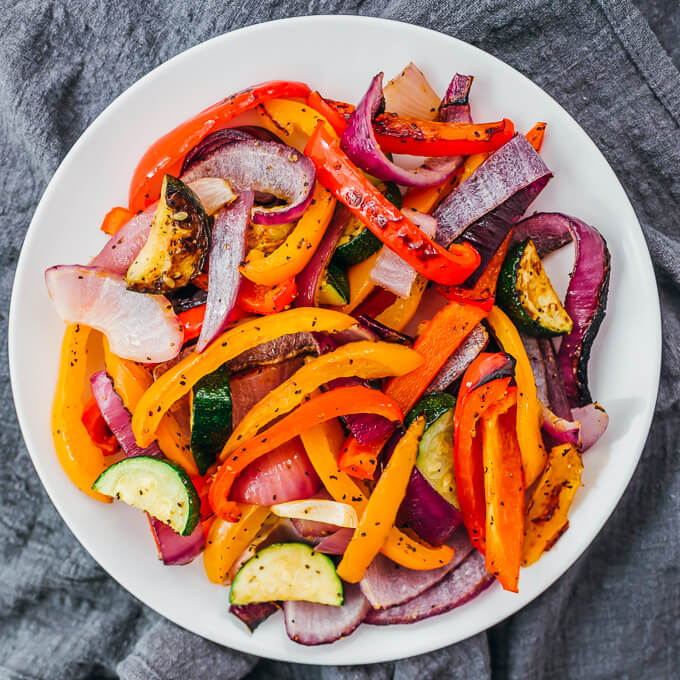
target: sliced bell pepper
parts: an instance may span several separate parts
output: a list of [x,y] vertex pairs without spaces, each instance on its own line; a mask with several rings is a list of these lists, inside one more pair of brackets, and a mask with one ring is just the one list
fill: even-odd
[[424,415],[414,421],[396,446],[393,453],[371,495],[351,539],[337,568],[337,573],[345,582],[356,583],[360,581],[369,565],[384,544],[395,521],[399,507],[404,497],[409,479],[415,463],[419,442],[424,430],[425,422]]
[[540,152],[545,134],[547,123],[543,122],[538,122],[526,135],[527,139],[537,152]]
[[82,413],[81,420],[86,429],[91,440],[101,451],[105,456],[114,454],[119,450],[120,446],[116,437],[111,431],[102,414],[96,399],[93,396],[86,404]]
[[291,411],[322,385],[336,379],[354,376],[365,379],[374,379],[392,375],[399,375],[413,370],[423,362],[423,357],[411,348],[395,343],[367,341],[344,344],[333,351],[316,357],[297,370],[295,374],[264,397],[246,414],[233,431],[222,452],[222,461],[232,451],[239,447],[239,442],[249,439],[275,418]]
[[129,195],[129,210],[133,213],[143,209],[158,198],[164,174],[179,175],[185,154],[210,133],[223,127],[236,116],[254,108],[261,103],[277,97],[306,97],[309,92],[308,86],[300,82],[270,81],[246,89],[231,95],[211,106],[192,118],[182,123],[153,143],[147,150],[139,161],[132,178]]
[[87,367],[87,343],[93,329],[79,324],[71,324],[66,327],[62,344],[58,375],[51,417],[51,429],[57,457],[66,474],[79,489],[93,498],[103,502],[111,502],[112,498],[92,490],[92,484],[107,466],[102,451],[90,438],[81,418],[84,406],[83,395],[88,378]]
[[207,306],[203,304],[184,311],[178,314],[178,318],[182,325],[184,333],[183,340],[184,344],[194,339],[198,338],[201,332]]
[[486,268],[473,288],[468,289],[457,286],[440,286],[439,291],[443,296],[450,300],[456,300],[460,302],[479,306],[488,312],[494,306],[497,282],[512,236],[512,229],[499,248],[493,256]]
[[357,306],[354,312],[354,316],[365,315],[375,318],[395,302],[397,297],[394,293],[379,286],[376,286],[363,302]]
[[283,98],[277,98],[260,106],[256,109],[261,125],[293,147],[302,152],[308,139],[312,134],[320,123],[333,139],[337,136],[333,127],[323,114],[302,103]]
[[318,91],[312,91],[307,98],[307,105],[311,107],[322,115],[331,125],[338,136],[342,136],[347,126],[347,120],[338,110],[331,105],[322,97]]
[[482,354],[473,362],[464,376],[463,383],[459,392],[454,415],[454,443],[453,452],[456,486],[464,522],[472,542],[481,552],[485,553],[485,501],[481,438],[477,431],[477,423],[485,410],[495,405],[505,397],[509,389],[510,377],[494,379],[470,390],[466,386],[466,382],[471,383],[471,375],[493,355]]
[[190,354],[162,375],[147,389],[133,413],[132,424],[133,431],[140,446],[148,446],[155,437],[155,433],[164,415],[175,402],[189,392],[197,381],[248,349],[285,335],[300,332],[336,332],[347,329],[356,322],[352,317],[333,310],[301,307],[276,314],[243,321],[240,325],[225,332],[201,353]]
[[315,164],[319,181],[350,209],[382,242],[399,255],[417,271],[427,278],[441,283],[453,285],[462,283],[479,265],[480,256],[470,244],[453,244],[450,250],[445,250],[429,238],[398,209],[383,196],[341,150],[338,141],[330,136],[323,126],[319,125],[306,146],[305,152]]
[[237,302],[238,307],[245,312],[253,314],[267,315],[283,311],[295,298],[297,294],[297,285],[294,277],[285,280],[272,287],[256,284],[246,278],[242,283]]
[[398,406],[381,392],[362,386],[352,386],[337,388],[313,397],[273,425],[259,434],[255,431],[255,438],[247,440],[240,448],[229,448],[229,442],[223,450],[221,458],[223,462],[213,480],[209,495],[211,507],[218,516],[226,518],[238,517],[239,510],[235,503],[228,498],[234,480],[250,463],[288,441],[314,425],[341,416],[360,413],[374,413],[392,420],[403,420],[403,415]]
[[390,113],[384,113],[374,118],[373,127],[379,146],[384,152],[397,153],[420,156],[453,156],[492,152],[499,148],[514,136],[514,124],[508,119],[490,123],[453,123],[430,121],[398,116]]
[[379,255],[378,251],[362,262],[348,268],[347,273],[350,291],[350,299],[348,303],[341,308],[343,312],[350,314],[367,298],[374,289],[375,285],[371,280],[370,276]]
[[[111,352],[108,340],[104,336],[103,341],[105,366],[108,374],[114,382],[114,387],[129,412],[133,413],[145,393],[153,383],[153,379],[144,365],[119,357]],[[190,448],[190,442],[172,413],[166,412],[160,421],[154,436],[149,443],[155,439],[164,455],[181,466],[191,475],[198,476],[198,470]]]
[[388,327],[398,331],[402,331],[412,319],[419,307],[423,294],[427,287],[427,281],[424,277],[417,275],[411,288],[409,295],[404,298],[397,296],[394,302],[382,312],[375,317],[377,321]]
[[511,321],[503,311],[494,306],[489,313],[487,321],[496,339],[504,351],[516,360],[515,380],[518,388],[517,413],[517,434],[522,455],[525,487],[529,487],[540,475],[545,467],[547,455],[543,443],[541,434],[542,410],[537,394],[537,390],[532,369],[523,344],[517,330]]
[[339,469],[354,477],[361,479],[373,479],[377,463],[377,456],[375,442],[370,442],[362,444],[354,437],[350,435],[346,440],[340,452],[338,459],[338,465]]
[[520,452],[515,425],[516,418],[514,406],[516,402],[517,387],[509,387],[505,398],[486,412],[482,418],[482,441],[485,499],[486,503],[485,544],[486,570],[497,578],[505,590],[517,593],[523,541],[525,493]]
[[219,517],[215,518],[208,532],[203,558],[205,570],[209,580],[213,583],[223,584],[232,565],[236,562],[267,518],[270,513],[269,507],[239,504],[240,518],[237,522],[233,523]]
[[123,207],[114,207],[106,214],[100,227],[101,231],[109,235],[114,235],[127,222],[133,217],[133,213]]
[[253,249],[248,252],[245,260],[239,268],[244,277],[257,284],[268,286],[273,286],[294,277],[304,269],[317,248],[333,215],[336,202],[329,191],[317,183],[311,203],[284,242],[269,255],[257,249]]
[[[308,429],[300,435],[311,462],[329,494],[337,501],[349,503],[361,518],[367,504],[366,495],[363,489],[345,473],[338,468],[336,457],[344,439],[344,434],[338,420],[331,420]],[[452,558],[452,550],[447,546],[434,547],[418,542],[393,526],[390,530],[388,537],[381,549],[382,553],[397,564],[410,569],[419,570],[433,569],[448,563]]]
[[571,443],[554,447],[549,453],[547,465],[530,499],[526,510],[522,564],[526,566],[535,563],[544,552],[549,551],[569,526],[568,512],[575,495],[580,486],[583,467],[582,457],[576,446]]

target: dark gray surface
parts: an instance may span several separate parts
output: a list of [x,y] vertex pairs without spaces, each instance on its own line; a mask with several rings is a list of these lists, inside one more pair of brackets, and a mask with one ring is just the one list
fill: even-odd
[[[664,327],[664,365],[657,411],[651,435],[635,477],[614,514],[591,548],[552,588],[518,614],[487,633],[425,657],[370,668],[332,669],[260,662],[200,640],[155,615],[120,588],[87,555],[57,515],[35,475],[16,424],[9,386],[6,354],[2,353],[0,394],[0,678],[78,679],[83,678],[242,678],[273,678],[376,679],[481,678],[671,678],[680,676],[680,537],[680,470],[678,438],[680,387],[680,228],[680,77],[640,13],[628,1],[560,0],[373,2],[266,2],[240,3],[120,2],[95,9],[86,1],[29,0],[4,6],[0,62],[0,129],[4,154],[0,175],[3,192],[0,238],[0,314],[6,322],[14,265],[34,208],[59,161],[90,122],[118,94],[159,63],[198,42],[243,25],[291,15],[313,13],[356,13],[385,16],[433,27],[476,44],[510,63],[542,86],[573,114],[605,153],[632,200],[650,246],[660,286]],[[638,0],[667,48],[679,62],[679,13],[677,0]],[[646,348],[640,348],[640,361],[646,361]]]

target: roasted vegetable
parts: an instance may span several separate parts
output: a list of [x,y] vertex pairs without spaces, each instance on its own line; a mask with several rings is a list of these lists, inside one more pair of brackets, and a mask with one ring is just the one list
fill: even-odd
[[202,270],[209,250],[210,234],[210,221],[197,196],[180,180],[170,175],[165,175],[160,199],[147,240],[143,247],[127,271],[126,282],[130,290],[147,293],[164,293],[185,285]]

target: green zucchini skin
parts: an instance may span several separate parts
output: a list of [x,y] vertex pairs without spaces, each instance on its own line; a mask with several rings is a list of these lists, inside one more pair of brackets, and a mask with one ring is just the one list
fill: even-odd
[[535,337],[553,337],[563,335],[570,332],[573,326],[572,321],[555,292],[533,244],[529,238],[509,248],[499,275],[496,296],[496,302],[508,315],[520,330]]
[[229,368],[225,365],[198,381],[192,391],[191,426],[191,451],[198,468],[200,474],[204,475],[210,466],[216,462],[218,456],[232,431],[232,400],[229,380],[230,376]]
[[425,428],[426,430],[442,415],[447,411],[455,409],[456,399],[454,396],[446,392],[432,392],[419,400],[408,413],[404,420],[404,427],[407,429],[417,417],[424,414],[426,421]]
[[328,266],[324,277],[319,289],[318,302],[325,305],[340,306],[348,303],[350,294],[348,277],[344,270],[331,261]]
[[143,293],[164,294],[184,286],[195,276],[201,272],[209,252],[212,218],[208,216],[195,193],[179,179],[170,175],[165,175],[158,205],[147,240],[125,275],[128,289]]
[[103,494],[111,496],[136,508],[144,510],[160,521],[165,523],[177,533],[181,535],[190,535],[198,524],[201,504],[200,498],[189,476],[181,466],[174,462],[164,458],[151,456],[136,456],[119,461],[102,472],[94,483],[92,488]]

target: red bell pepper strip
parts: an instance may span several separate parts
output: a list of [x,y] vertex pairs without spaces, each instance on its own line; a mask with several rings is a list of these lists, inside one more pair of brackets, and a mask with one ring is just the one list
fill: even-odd
[[95,398],[93,396],[84,407],[81,420],[92,442],[102,451],[103,455],[114,455],[119,449],[119,443],[116,437],[110,429],[103,416]]
[[109,235],[114,235],[127,222],[133,217],[133,213],[123,207],[114,207],[106,214],[100,227],[101,231]]
[[[437,312],[427,324],[416,340],[413,348],[424,357],[424,363],[415,370],[391,380],[384,391],[406,412],[415,404],[446,361],[470,332],[488,313],[480,307],[451,302]],[[378,455],[389,437],[389,435],[362,446],[352,438],[346,443],[339,461],[339,468],[354,476],[372,479]]]
[[523,544],[525,495],[521,457],[516,428],[516,409],[517,387],[510,387],[505,398],[488,410],[482,418],[482,441],[484,480],[484,490],[486,502],[486,541],[485,564],[486,570],[497,578],[505,590],[517,593]]
[[312,91],[307,98],[307,105],[323,115],[333,128],[338,136],[342,137],[347,125],[347,120],[337,108],[330,104],[322,97],[318,91]]
[[375,318],[396,301],[396,294],[381,287],[377,287],[371,292],[365,300],[356,307],[352,313],[355,317],[364,314],[372,318]]
[[542,145],[547,125],[547,123],[543,122],[538,122],[526,135],[527,139],[537,152],[540,152]]
[[373,128],[381,149],[385,152],[422,156],[444,156],[467,155],[479,153],[489,153],[499,148],[511,139],[514,134],[514,124],[508,119],[490,123],[451,123],[414,119],[386,113],[378,116],[374,119]]
[[439,292],[448,299],[479,306],[489,313],[495,302],[495,295],[498,277],[508,249],[512,234],[512,229],[492,258],[476,284],[472,289],[467,289],[457,286],[439,286]]
[[285,309],[297,296],[297,286],[295,277],[291,277],[272,287],[257,284],[243,277],[237,303],[238,307],[243,311],[252,314],[259,314],[264,315],[277,313]]
[[182,324],[184,331],[184,337],[183,342],[186,343],[200,336],[206,309],[206,305],[204,304],[189,309],[178,314],[178,319]]
[[353,386],[333,389],[312,398],[270,427],[262,432],[228,455],[218,471],[209,490],[209,500],[215,514],[223,518],[235,521],[241,514],[237,503],[227,500],[232,486],[237,476],[253,461],[313,426],[336,417],[359,413],[374,413],[392,420],[402,421],[403,417],[402,411],[395,402],[380,391],[361,386]]
[[132,178],[129,194],[129,210],[133,213],[143,209],[159,197],[163,177],[167,173],[175,175],[179,174],[183,160],[187,152],[211,133],[225,126],[231,119],[271,99],[280,97],[297,98],[306,98],[310,91],[307,85],[299,82],[277,81],[269,81],[249,88],[229,96],[206,109],[194,117],[184,122],[160,138],[150,146],[139,161]]
[[470,244],[455,244],[447,251],[429,238],[399,210],[383,196],[341,150],[338,142],[322,126],[318,126],[308,141],[305,152],[312,160],[317,168],[317,179],[341,201],[386,245],[426,278],[445,284],[455,285],[463,282],[479,266],[480,256]]

